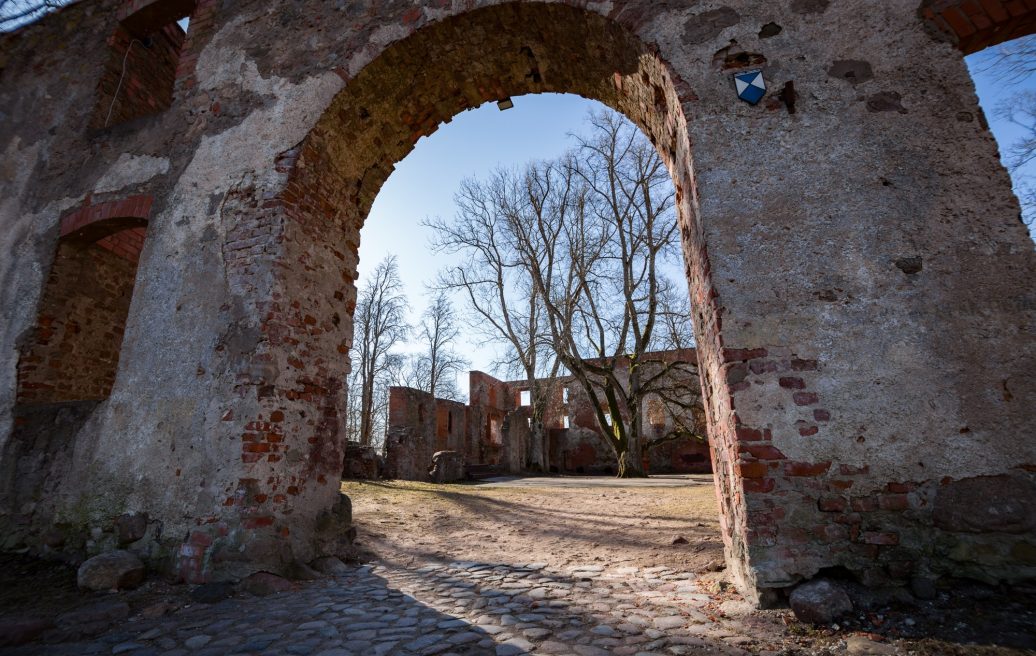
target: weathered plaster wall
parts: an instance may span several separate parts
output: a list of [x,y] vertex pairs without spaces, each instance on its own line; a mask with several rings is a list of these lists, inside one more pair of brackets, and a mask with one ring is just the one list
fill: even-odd
[[[1023,520],[995,523],[993,516],[1015,513],[991,493],[1007,485],[1031,509],[1033,468],[1035,257],[958,51],[923,22],[916,2],[706,0],[689,6],[634,1],[561,4],[470,2],[237,4],[199,3],[184,45],[170,109],[97,132],[88,126],[122,6],[113,0],[84,0],[0,41],[0,304],[0,444],[10,439],[19,347],[34,324],[63,213],[83,204],[147,192],[155,199],[112,394],[91,413],[77,435],[69,482],[54,505],[61,525],[86,530],[126,512],[145,511],[165,524],[153,559],[178,565],[185,578],[230,575],[316,555],[312,526],[335,506],[342,451],[337,415],[349,346],[359,228],[385,176],[417,139],[460,110],[506,96],[539,91],[573,92],[600,99],[637,120],[656,143],[676,182],[728,559],[744,590],[788,585],[825,567],[842,565],[873,581],[952,569],[992,577],[1032,576],[1032,530]],[[736,102],[729,73],[744,62],[762,67],[771,91],[758,107]],[[966,522],[942,507],[973,492],[980,501]]]
[[[691,121],[701,210],[711,262],[719,335],[699,335],[700,352],[713,347],[721,356],[707,376],[714,384],[728,383],[730,407],[712,407],[714,423],[734,426],[744,451],[738,456],[718,450],[717,470],[740,470],[749,530],[745,548],[758,580],[780,586],[838,561],[872,580],[902,580],[905,569],[961,570],[949,546],[975,537],[931,532],[932,498],[951,493],[953,480],[1010,472],[1031,501],[1032,440],[1033,377],[1024,373],[1033,363],[1033,247],[1018,219],[1018,207],[977,106],[968,73],[950,45],[933,43],[908,2],[883,3],[860,13],[853,3],[834,2],[817,12],[798,2],[767,12],[784,30],[763,40],[744,13],[725,35],[745,50],[765,54],[770,81],[795,80],[797,114],[731,106],[723,100],[724,80],[686,59],[689,83],[701,97]],[[999,576],[1033,575],[1032,563],[1021,563],[1007,553],[1033,536],[991,536],[985,565]],[[817,502],[827,493],[850,505],[842,512]],[[798,36],[820,29],[837,37],[798,42]],[[779,54],[783,44],[795,39],[794,54]],[[998,515],[992,500],[976,512]],[[998,479],[984,479],[992,499]],[[728,149],[740,148],[734,167]],[[861,507],[876,496],[877,508]]]

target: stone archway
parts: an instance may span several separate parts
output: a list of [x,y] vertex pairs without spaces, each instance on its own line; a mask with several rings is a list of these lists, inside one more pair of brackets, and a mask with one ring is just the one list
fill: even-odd
[[[1036,261],[958,52],[928,22],[953,21],[976,3],[902,1],[861,12],[859,3],[786,0],[771,3],[521,2],[326,3],[315,0],[282,6],[196,2],[167,107],[97,131],[98,84],[114,60],[102,39],[141,11],[163,20],[183,14],[182,0],[79,2],[22,32],[5,36],[0,105],[5,117],[4,161],[34,164],[0,169],[0,298],[0,443],[10,438],[19,347],[35,319],[58,220],[85,199],[151,195],[154,206],[113,391],[75,438],[82,445],[50,523],[79,536],[110,533],[112,519],[126,512],[147,512],[152,520],[144,549],[158,566],[177,565],[189,581],[286,567],[322,549],[315,527],[348,517],[337,490],[342,447],[337,414],[348,347],[358,229],[383,179],[416,139],[464,108],[509,95],[554,90],[596,97],[637,121],[668,162],[680,194],[680,213],[730,561],[746,594],[789,586],[831,567],[844,567],[871,584],[901,583],[913,576],[957,571],[994,580],[1031,576],[1035,453],[1030,435],[1036,406],[1033,281]],[[756,107],[736,100],[731,72],[761,67],[770,90]]]
[[[267,314],[269,333],[327,364],[348,351],[360,230],[378,191],[395,166],[417,142],[458,113],[485,103],[530,93],[565,92],[599,100],[631,118],[655,145],[673,176],[690,288],[697,312],[696,330],[703,370],[718,372],[724,366],[707,256],[699,223],[687,123],[682,106],[694,97],[659,55],[618,23],[566,4],[508,3],[471,11],[436,22],[389,46],[349,80],[302,143],[281,157],[279,168],[290,172],[283,191],[267,205],[285,216],[283,275],[276,281],[280,296],[299,298],[293,306]],[[745,587],[749,588],[744,507],[732,463],[737,460],[736,434],[726,385],[709,385],[716,478],[729,557]],[[312,383],[327,395],[294,400],[287,394],[271,394],[262,416],[291,417],[318,403],[324,416],[333,416],[341,404],[333,367],[327,366],[328,380]],[[283,371],[292,371],[291,355],[270,343],[272,361]],[[329,422],[317,439],[326,446],[342,439]],[[313,374],[306,367],[294,365],[300,379],[284,381],[289,389]],[[316,333],[305,326],[320,326]]]

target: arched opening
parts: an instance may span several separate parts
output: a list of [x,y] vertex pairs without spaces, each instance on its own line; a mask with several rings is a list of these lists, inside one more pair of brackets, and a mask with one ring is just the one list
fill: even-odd
[[[469,361],[456,371],[457,389],[428,394],[426,367],[430,346],[424,341],[425,305],[437,304],[444,276],[463,268],[470,280],[495,280],[491,285],[476,284],[481,309],[503,322],[498,290],[506,289],[508,316],[526,316],[529,300],[526,275],[513,275],[488,253],[431,246],[441,236],[460,233],[480,235],[468,244],[490,238],[479,228],[492,220],[480,211],[460,212],[458,195],[485,200],[499,221],[504,209],[479,191],[501,178],[533,173],[532,163],[561,162],[587,167],[588,147],[607,125],[638,145],[625,150],[650,157],[653,201],[664,206],[666,230],[675,230],[675,216],[671,211],[672,181],[641,132],[601,103],[565,93],[512,96],[513,107],[501,112],[494,102],[460,115],[417,144],[386,180],[361,231],[359,279],[349,391],[350,411],[346,471],[367,474],[347,461],[360,437],[363,385],[356,374],[377,370],[375,386],[373,406],[389,417],[368,442],[370,457],[384,456],[383,482],[345,481],[341,489],[351,498],[359,542],[390,562],[435,550],[454,560],[520,562],[524,559],[559,563],[577,553],[702,574],[722,556],[706,431],[693,423],[701,407],[674,401],[674,390],[694,395],[700,390],[692,352],[676,354],[670,331],[659,329],[638,370],[670,365],[670,375],[651,381],[658,393],[640,407],[641,468],[651,479],[614,480],[619,462],[608,431],[600,427],[595,407],[580,382],[561,369],[554,373],[553,347],[539,348],[532,379],[514,343],[473,309],[469,293],[446,282],[460,331],[445,350]],[[665,255],[656,259],[658,280],[686,305],[687,292],[677,234],[666,233]],[[388,334],[379,349],[370,344],[371,327],[392,322],[400,305],[410,309],[410,337]],[[464,472],[482,485],[434,487],[419,484]],[[449,414],[430,434],[419,418],[422,404]],[[512,233],[503,220],[493,226],[494,243],[510,243]],[[433,469],[432,462],[462,456],[464,469]],[[611,288],[597,298],[622,309],[621,293]],[[612,369],[620,380],[628,375],[628,360],[617,358]],[[398,284],[384,285],[386,263],[398,272]],[[367,310],[385,296],[395,299],[379,313]],[[669,529],[684,539],[662,551],[658,544],[672,540]],[[542,431],[537,435],[533,413],[534,389]],[[468,534],[496,536],[491,543],[473,542]],[[505,504],[508,495],[522,492],[524,503]],[[386,353],[384,361],[372,367],[371,352]],[[604,489],[624,502],[601,502]],[[658,303],[668,312],[673,301],[661,294]],[[495,441],[492,418],[504,419]],[[624,411],[623,427],[632,428],[631,411]],[[618,165],[628,175],[630,159],[619,158]],[[512,196],[502,193],[495,198],[511,207]],[[346,479],[371,478],[350,472]],[[681,330],[690,326],[687,311]]]
[[[287,417],[283,430],[304,434],[325,465],[341,460],[341,436],[336,429],[342,394],[338,381],[351,338],[359,233],[381,184],[417,141],[463,110],[525,94],[565,91],[601,101],[632,120],[656,147],[672,175],[694,317],[695,331],[724,534],[730,561],[746,563],[743,499],[736,463],[735,427],[722,370],[723,357],[709,276],[709,265],[696,216],[695,190],[686,120],[681,104],[692,96],[654,51],[616,23],[592,13],[562,5],[512,3],[473,11],[429,25],[388,48],[350,79],[303,142],[280,158],[279,170],[289,171],[284,192],[266,205],[284,213],[284,265],[278,281],[279,296],[292,299],[291,304],[271,303],[265,329],[274,347],[282,338],[318,368],[285,360],[281,370],[297,372],[260,400],[268,416]],[[312,428],[314,414],[327,420]],[[304,399],[293,390],[306,390]]]
[[[531,332],[506,328],[525,324],[532,299],[529,272],[521,268],[516,236],[503,219],[506,207],[523,202],[499,186],[522,175],[560,175],[564,162],[601,176],[607,167],[592,157],[601,140],[617,139],[616,164],[627,190],[636,188],[637,162],[650,171],[650,201],[638,209],[662,216],[651,224],[664,245],[651,257],[643,241],[622,259],[651,271],[658,302],[637,311],[641,325],[658,318],[647,347],[615,332],[607,336],[624,344],[580,345],[580,356],[612,358],[618,352],[643,351],[642,366],[686,368],[687,385],[670,376],[644,379],[656,392],[620,393],[627,419],[633,412],[625,401],[656,403],[655,422],[639,434],[648,459],[643,471],[656,474],[710,473],[711,469],[704,429],[696,427],[687,405],[668,392],[699,389],[692,351],[678,363],[665,359],[664,351],[693,347],[687,303],[688,294],[672,199],[672,180],[643,134],[617,113],[598,102],[570,94],[547,93],[512,98],[513,108],[502,112],[493,102],[461,115],[419,143],[394,170],[379,193],[361,232],[360,263],[346,426],[347,439],[381,454],[386,431],[397,433],[385,465],[390,477],[408,480],[427,480],[429,459],[436,450],[456,450],[483,475],[537,472],[616,471],[616,455],[585,391],[560,362],[546,323]],[[393,401],[450,407],[446,428],[438,426],[439,443],[424,438],[404,405],[393,409]],[[616,284],[580,307],[608,308],[594,313],[610,324],[622,315],[624,291]],[[448,309],[449,341],[437,347],[447,357],[436,360],[427,341],[428,330],[432,308]],[[492,447],[488,416],[513,414],[506,453]],[[446,366],[433,399],[418,397],[415,390],[429,391],[428,367],[433,360]],[[582,193],[600,207],[604,198],[586,189]],[[612,367],[621,382],[629,362]],[[512,245],[502,250],[479,247],[490,242]],[[394,386],[414,388],[415,392],[388,394]],[[414,460],[409,452],[420,446],[427,452]],[[538,223],[531,213],[522,219],[528,227]],[[567,405],[570,390],[578,391],[571,407]],[[591,455],[588,463],[575,455],[585,451]],[[651,284],[639,282],[636,296]],[[610,280],[618,281],[617,271],[608,271]],[[409,321],[410,332],[396,329]],[[672,323],[671,311],[683,319]],[[543,185],[544,201],[551,195]],[[376,428],[364,434],[365,424]]]

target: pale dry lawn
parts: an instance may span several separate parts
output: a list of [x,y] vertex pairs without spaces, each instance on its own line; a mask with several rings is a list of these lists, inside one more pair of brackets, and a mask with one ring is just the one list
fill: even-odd
[[[434,559],[467,560],[506,563],[543,562],[555,567],[589,564],[648,567],[665,566],[681,571],[701,572],[723,560],[715,493],[710,477],[682,481],[678,487],[646,487],[636,484],[602,487],[558,487],[552,478],[525,480],[521,486],[438,485],[406,481],[345,481],[341,490],[351,497],[360,546],[378,556],[405,563]],[[686,541],[673,544],[678,537]]]

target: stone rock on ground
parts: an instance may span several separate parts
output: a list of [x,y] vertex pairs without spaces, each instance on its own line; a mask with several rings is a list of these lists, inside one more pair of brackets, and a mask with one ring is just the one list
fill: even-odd
[[432,468],[429,472],[432,482],[439,484],[458,481],[465,479],[465,464],[463,455],[455,451],[440,451],[433,454],[433,463]]
[[379,479],[384,465],[383,460],[374,447],[360,445],[356,442],[350,441],[345,445],[343,478],[365,480],[375,480]]
[[234,591],[234,584],[227,582],[212,582],[199,585],[191,590],[190,597],[195,602],[211,604],[221,601],[232,595]]
[[266,596],[281,592],[286,592],[292,590],[293,586],[291,582],[284,578],[268,572],[257,572],[243,579],[240,584],[240,588],[246,592],[259,596]]
[[876,642],[864,636],[852,636],[846,639],[846,654],[853,656],[894,656],[897,652],[896,648],[892,645]]
[[0,646],[13,646],[23,644],[33,640],[46,630],[53,626],[53,620],[31,617],[13,618],[0,619]]
[[317,571],[323,574],[332,576],[348,574],[354,570],[348,566],[339,558],[332,556],[318,558],[311,563],[311,567]]
[[115,521],[120,546],[134,542],[143,538],[146,533],[148,516],[145,514],[140,514],[133,513],[120,515]]
[[818,579],[801,584],[794,589],[789,598],[790,605],[797,618],[801,621],[817,624],[827,624],[852,611],[854,606],[845,590],[836,584],[824,579]]
[[145,575],[145,567],[138,557],[128,551],[117,550],[96,556],[85,561],[79,568],[77,574],[78,587],[95,591],[116,590],[135,587],[144,581]]

